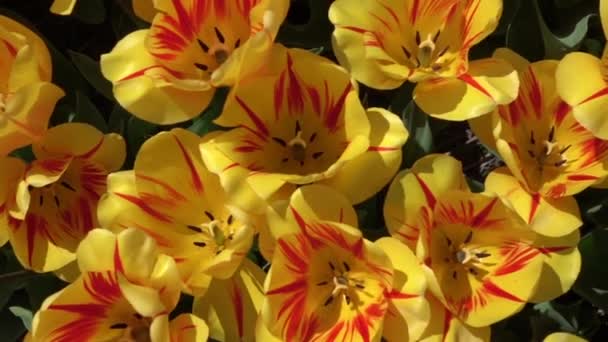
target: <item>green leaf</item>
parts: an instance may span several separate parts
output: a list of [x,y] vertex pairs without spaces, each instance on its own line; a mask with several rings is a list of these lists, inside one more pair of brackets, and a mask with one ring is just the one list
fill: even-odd
[[32,311],[25,308],[17,306],[12,306],[8,308],[16,317],[20,318],[23,323],[23,324],[28,331],[30,331],[33,317]]
[[543,59],[544,55],[542,47],[544,43],[536,9],[536,0],[524,0],[519,2],[519,6],[512,20],[507,27],[506,40],[506,46],[530,61],[537,61]]
[[149,138],[153,136],[157,131],[157,126],[154,124],[140,119],[132,115],[128,120],[127,125],[127,130],[126,139],[128,148],[129,156],[127,165],[125,165],[125,168],[131,168],[129,161],[133,161],[142,144]]
[[79,71],[90,84],[102,95],[109,100],[113,102],[115,101],[112,90],[112,84],[102,75],[99,63],[88,56],[74,51],[68,51],[72,61]]
[[77,91],[76,96],[76,111],[74,116],[71,121],[76,122],[86,123],[91,125],[103,132],[106,133],[109,131],[108,126],[102,114],[98,110],[95,105],[91,102],[89,98],[82,93]]
[[579,245],[579,249],[582,259],[582,264],[581,271],[573,287],[574,291],[597,307],[608,312],[608,269],[603,262],[608,259],[608,229],[604,228],[599,228],[594,230],[580,241]]
[[24,286],[28,280],[38,276],[36,273],[24,270],[12,251],[8,246],[4,246],[0,255],[0,308],[3,308],[8,302],[14,291]]
[[410,134],[410,136],[403,149],[403,166],[407,167],[411,167],[416,160],[430,153],[434,150],[434,145],[433,136],[430,124],[429,116],[417,107],[413,100],[412,100],[402,112],[402,118]]
[[27,284],[25,288],[29,299],[30,306],[33,311],[37,311],[41,306],[44,300],[49,296],[64,288],[68,284],[58,278],[52,273],[48,273],[40,276],[34,281]]
[[546,24],[538,4],[537,0],[529,1],[534,4],[534,8],[537,18],[543,39],[546,59],[560,59],[567,53],[576,50],[582,43],[587,33],[589,25],[589,21],[593,16],[593,14],[589,13],[580,18],[573,27],[567,27],[564,32],[558,35],[553,33]]
[[187,129],[189,130],[199,135],[199,136],[203,136],[207,133],[221,129],[221,127],[217,125],[213,122],[221,113],[227,96],[229,91],[229,88],[221,88],[216,91],[211,102],[208,107],[204,110],[202,114],[193,120],[192,125]]
[[86,0],[84,1],[77,1],[77,2],[72,15],[85,23],[90,24],[100,24],[105,21],[106,11],[105,6],[103,0]]
[[109,132],[117,133],[124,136],[126,134],[127,126],[129,120],[132,115],[128,112],[117,103],[110,114],[108,121],[108,126]]

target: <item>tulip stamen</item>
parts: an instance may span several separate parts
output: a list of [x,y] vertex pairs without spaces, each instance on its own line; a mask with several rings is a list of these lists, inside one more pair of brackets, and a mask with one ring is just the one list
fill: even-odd
[[306,149],[307,145],[302,136],[302,131],[297,129],[297,135],[290,141],[289,141],[288,145],[291,149],[291,152],[294,159],[302,164],[306,157]]
[[425,67],[430,67],[432,59],[432,55],[436,48],[435,42],[439,34],[438,32],[434,38],[431,34],[428,34],[426,39],[421,42],[419,33],[417,32],[416,38],[416,42],[418,45],[418,51],[417,58],[420,63],[420,66]]

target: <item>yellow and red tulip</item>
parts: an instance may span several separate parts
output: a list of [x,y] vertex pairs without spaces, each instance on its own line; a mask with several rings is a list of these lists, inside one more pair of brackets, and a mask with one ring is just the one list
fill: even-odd
[[[3,218],[1,222],[7,222],[10,241],[16,256],[24,267],[39,272],[55,271],[74,259],[74,253],[81,240],[86,236],[87,232],[97,226],[96,209],[99,198],[106,190],[106,178],[107,174],[120,168],[125,158],[126,150],[124,141],[119,135],[113,134],[104,135],[92,126],[76,123],[69,123],[50,128],[43,139],[32,146],[36,159],[24,169],[17,180],[15,195],[7,209],[2,212]],[[15,168],[11,172],[18,172],[14,160],[5,159],[0,168]]]
[[608,175],[608,141],[597,138],[577,121],[571,107],[561,99],[555,89],[556,84],[555,73],[558,66],[558,61],[542,61],[531,64],[510,50],[501,49],[495,55],[512,63],[520,71],[521,84],[520,95],[517,100],[507,106],[501,106],[490,116],[478,119],[472,125],[475,132],[488,144],[495,147],[504,160],[510,172],[500,169],[491,174],[486,182],[487,190],[495,192],[508,199],[520,214],[538,232],[544,235],[556,237],[570,234],[582,224],[576,202],[571,196],[600,181]]
[[[357,218],[346,198],[327,187],[316,185],[300,187],[286,204],[278,205],[269,212],[268,220],[271,232],[277,240],[270,269],[264,286],[266,295],[262,309],[263,327],[258,327],[258,337],[272,335],[282,340],[323,340],[341,338],[356,340],[378,340],[383,335],[387,338],[403,335],[405,327],[410,338],[417,339],[422,333],[428,322],[429,309],[424,296],[426,289],[426,280],[419,263],[408,248],[393,238],[385,238],[373,243],[364,239],[360,231],[349,224]],[[336,221],[322,220],[328,218]]]
[[62,15],[70,15],[72,12],[76,4],[77,0],[54,0],[51,6],[50,11],[55,14]]
[[207,340],[208,329],[204,321],[194,315],[182,314],[169,323],[168,315],[175,307],[179,299],[181,287],[179,276],[174,260],[169,256],[160,254],[155,241],[144,233],[135,229],[126,230],[116,235],[107,230],[93,229],[81,243],[76,253],[81,276],[75,281],[62,290],[46,299],[41,308],[35,315],[30,341],[119,340],[134,340],[184,342]]
[[[242,207],[254,211],[264,211],[264,200],[286,199],[299,185],[313,183],[328,185],[346,194],[353,203],[358,203],[370,197],[384,186],[398,169],[401,159],[401,148],[408,136],[407,131],[397,116],[383,109],[373,108],[366,112],[359,101],[356,87],[345,70],[326,59],[306,51],[295,49],[287,49],[277,44],[272,52],[273,58],[271,64],[276,67],[276,72],[239,85],[228,99],[222,114],[215,122],[220,125],[233,128],[229,131],[216,135],[202,146],[203,157],[207,166],[222,179],[222,183],[229,193],[241,198],[238,203]],[[273,90],[272,96],[259,97],[260,86]],[[370,174],[375,174],[362,184],[359,179]]]
[[[572,107],[572,114],[579,123],[597,137],[603,139],[608,139],[608,114],[607,110],[608,104],[608,84],[607,77],[608,49],[606,46],[601,58],[582,52],[573,52],[565,56],[559,64],[556,74],[557,91],[562,99]],[[600,0],[600,15],[605,37],[608,37],[608,1]]]
[[246,214],[231,204],[230,199],[221,186],[218,177],[205,168],[199,151],[200,137],[184,129],[176,129],[154,136],[143,144],[135,160],[134,170],[115,173],[108,176],[108,193],[99,203],[98,214],[101,225],[116,230],[134,227],[144,231],[156,239],[162,251],[175,258],[187,292],[201,295],[207,288],[212,277],[223,279],[230,278],[245,257],[252,244],[255,231]]
[[[533,300],[539,285],[552,270],[567,282],[570,278],[569,265],[562,259],[553,263],[546,261],[547,257],[558,258],[560,253],[579,254],[575,250],[576,242],[564,239],[549,240],[535,233],[517,213],[493,194],[477,194],[470,192],[465,182],[460,163],[451,157],[443,155],[429,155],[416,162],[411,170],[401,172],[390,186],[385,205],[385,219],[390,232],[413,248],[426,270],[430,291],[452,314],[465,324],[475,327],[487,326],[516,313],[529,301]],[[551,286],[562,286],[558,284],[551,278]]]
[[[355,79],[373,88],[382,89],[397,88],[406,81],[418,82],[414,92],[414,99],[420,108],[429,114],[447,120],[464,120],[490,113],[497,105],[509,103],[517,97],[518,82],[517,74],[509,64],[494,58],[485,59],[469,62],[468,55],[470,48],[488,36],[496,27],[502,11],[502,0],[422,0],[408,1],[404,0],[387,2],[380,0],[336,0],[330,8],[329,17],[336,27],[333,36],[334,49],[339,62],[349,69]],[[441,96],[442,101],[437,101],[437,96]]]
[[15,206],[16,196],[15,196],[19,182],[25,172],[26,166],[22,160],[11,157],[0,157],[0,185],[0,246],[4,245],[9,239],[9,232],[8,228],[11,218],[8,211]]
[[122,39],[111,52],[101,56],[101,66],[104,76],[114,84],[114,94],[118,102],[131,113],[145,120],[159,124],[169,124],[185,121],[199,115],[209,103],[217,87],[234,84],[237,80],[257,71],[264,64],[264,60],[281,23],[286,15],[289,4],[288,0],[247,0],[243,1],[187,0],[172,1],[168,0],[154,1],[156,12],[150,28],[133,32]]
[[0,16],[0,59],[2,63],[0,67],[0,156],[4,156],[16,149],[28,145],[42,137],[47,129],[48,122],[56,103],[65,94],[62,90],[50,82],[52,70],[50,54],[44,42],[33,32],[19,23],[4,16]]

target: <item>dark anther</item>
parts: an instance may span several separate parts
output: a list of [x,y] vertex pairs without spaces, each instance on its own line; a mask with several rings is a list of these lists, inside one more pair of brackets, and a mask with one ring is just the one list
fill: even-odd
[[473,231],[469,231],[469,232],[465,238],[464,243],[467,244],[471,241],[473,235]]
[[208,66],[200,63],[194,63],[195,67],[203,71],[207,71],[208,70]]
[[327,306],[332,303],[333,299],[334,299],[333,296],[329,296],[325,302],[324,301],[324,306]]
[[421,39],[420,34],[417,30],[416,33],[416,38],[415,36],[416,44],[419,46],[421,43]]
[[199,45],[203,51],[204,53],[208,53],[209,49],[209,48],[202,40],[198,39],[197,40],[197,41]]
[[287,145],[285,141],[283,139],[276,137],[272,137],[273,141],[274,141],[284,147]]
[[446,240],[448,247],[452,245],[452,243],[451,239],[449,239],[446,235]]
[[117,323],[112,325],[111,324],[110,329],[124,329],[128,327],[128,324],[124,323]]
[[531,131],[530,136],[530,143],[534,145],[535,143],[534,133],[535,132]]
[[296,135],[301,131],[301,127],[299,121],[297,120],[296,119],[295,135]]
[[482,259],[490,256],[492,254],[485,252],[479,252],[481,253],[476,253],[475,255],[478,259]]
[[418,58],[419,57],[415,57],[416,67],[419,67],[421,64]]
[[206,243],[204,242],[193,242],[194,245],[198,247],[206,247]]
[[329,262],[329,267],[333,270],[331,271],[335,271],[335,265],[334,267],[333,263]]
[[233,223],[233,216],[231,215],[229,215],[227,219],[227,224],[230,225]]
[[324,152],[316,152],[314,153],[313,153],[312,157],[315,159],[317,159],[322,156]]
[[564,159],[565,160],[561,160],[555,163],[554,165],[555,167],[559,167],[563,165],[568,161]]
[[55,203],[57,207],[60,207],[60,203],[59,199],[55,194],[54,199]]
[[283,163],[288,162],[289,159],[287,158],[283,158],[282,161]]
[[438,58],[442,56],[449,50],[449,46],[447,46],[437,55],[437,59]]
[[532,150],[528,150],[528,153],[531,158],[535,158],[536,157],[533,151]]
[[469,272],[474,275],[477,276],[475,275],[479,275],[478,274],[477,270],[473,268],[469,268]]
[[44,200],[43,196],[41,194],[39,197],[39,205],[42,206],[43,206]]
[[343,265],[347,273],[348,272],[350,271],[350,266],[345,262],[343,262]]
[[225,42],[225,38],[224,37],[217,27],[214,27],[215,33],[219,41],[219,42],[223,44]]
[[345,294],[344,297],[347,304],[348,305],[350,305],[351,301],[351,299],[349,295]]
[[234,46],[235,48],[235,49],[239,47],[240,45],[240,39],[237,39]]
[[457,271],[453,271],[452,276],[452,277],[455,281],[457,279],[457,275],[458,275]]
[[355,288],[356,287],[360,289],[365,289],[365,286],[361,284],[355,284]]
[[549,142],[553,142],[554,138],[554,133],[555,129],[554,126],[552,126],[550,131],[548,137]]
[[138,314],[140,313],[135,313],[134,316],[136,319],[142,319],[143,318],[142,315]]
[[208,211],[206,211],[204,212],[207,217],[212,221],[215,219],[213,215]]
[[402,49],[405,55],[408,59],[411,58],[411,54],[406,48],[402,46]]
[[438,38],[440,34],[440,30],[438,30],[432,40],[435,44],[436,43]]
[[560,151],[559,153],[562,154],[569,150],[570,149],[572,145],[568,145],[561,150]]
[[304,166],[304,161],[302,161],[304,160],[300,161],[300,166]]
[[64,187],[70,190],[75,192],[76,191],[75,188],[74,188],[68,183],[64,181],[63,180],[60,184]]
[[196,226],[190,225],[188,225],[187,228],[198,233],[202,233],[202,229]]
[[311,143],[316,139],[317,135],[316,131],[315,133],[312,134],[309,140],[310,144]]
[[328,284],[328,281],[323,281],[316,284],[318,286],[324,286]]

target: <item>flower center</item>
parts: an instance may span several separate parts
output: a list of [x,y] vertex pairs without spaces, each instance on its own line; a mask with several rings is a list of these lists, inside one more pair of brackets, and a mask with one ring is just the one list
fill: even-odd
[[203,241],[196,240],[192,243],[197,247],[204,248],[208,246],[211,241],[215,249],[215,253],[218,254],[225,250],[233,239],[235,233],[233,216],[229,215],[225,220],[217,219],[215,217],[211,212],[205,210],[205,215],[209,218],[209,222],[201,224],[197,226],[192,225],[188,225],[187,228],[197,233],[203,234]]
[[415,54],[402,45],[402,49],[408,61],[412,63],[415,68],[429,69],[433,72],[437,72],[442,69],[445,63],[439,61],[449,49],[449,46],[445,46],[442,50],[437,53],[437,42],[441,31],[438,30],[434,35],[428,32],[426,39],[422,40],[420,32],[416,31],[415,42],[416,40]]
[[335,298],[342,297],[348,305],[350,305],[352,296],[352,291],[365,289],[364,282],[363,280],[356,279],[349,275],[351,271],[350,265],[344,261],[342,264],[342,268],[338,267],[331,262],[327,263],[331,271],[329,280],[326,279],[319,282],[315,285],[322,287],[334,285],[330,293],[323,305],[328,306],[334,302]]
[[304,166],[308,159],[317,160],[323,156],[325,152],[319,151],[309,154],[308,151],[315,141],[317,137],[317,133],[315,132],[311,134],[307,140],[304,139],[304,134],[299,121],[296,121],[295,126],[295,136],[287,142],[283,139],[278,137],[272,137],[273,141],[286,149],[286,156],[280,161],[283,163],[288,163],[291,159],[301,166]]
[[533,131],[530,132],[530,140],[529,138],[530,147],[527,152],[529,156],[536,164],[538,171],[542,174],[546,167],[554,167],[559,168],[565,165],[569,162],[563,155],[569,150],[571,146],[570,144],[562,147],[555,141],[555,128],[552,126],[545,140],[538,140]]
[[226,62],[233,50],[237,49],[240,45],[240,39],[237,39],[231,48],[227,43],[224,34],[216,26],[214,29],[215,35],[214,42],[210,45],[201,38],[197,38],[197,43],[205,56],[210,56],[212,61],[211,63],[194,63],[194,66],[200,70],[205,72],[209,71],[213,71]]
[[110,325],[110,329],[115,330],[124,330],[121,336],[116,342],[151,342],[150,332],[151,318],[145,318],[140,315],[136,313],[133,315],[134,319],[128,319],[128,322],[121,322]]
[[473,232],[469,231],[462,243],[456,244],[446,235],[445,237],[448,249],[448,256],[444,257],[444,261],[451,271],[451,275],[452,279],[457,280],[461,271],[465,271],[475,276],[478,276],[482,270],[480,266],[485,266],[488,264],[482,259],[484,259],[492,255],[485,250],[470,245],[473,237]]

